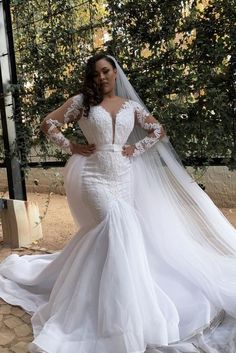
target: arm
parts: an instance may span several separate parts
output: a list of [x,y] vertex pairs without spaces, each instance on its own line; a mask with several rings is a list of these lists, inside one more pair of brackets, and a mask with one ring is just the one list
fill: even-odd
[[133,156],[137,156],[143,153],[150,148],[160,140],[165,134],[164,130],[161,124],[151,115],[147,112],[142,107],[137,110],[136,111],[136,123],[142,127],[146,132],[147,130],[147,136],[146,136],[141,140],[134,144],[135,148],[134,151]]
[[43,121],[41,125],[41,129],[49,138],[52,141],[56,144],[67,153],[72,153],[72,146],[70,142],[62,133],[58,128],[67,123],[78,120],[81,117],[83,109],[82,102],[82,95],[78,95],[73,97],[69,99],[60,107],[47,115]]
[[150,148],[155,144],[163,137],[165,136],[165,132],[161,124],[143,107],[138,103],[134,102],[135,112],[135,123],[137,124],[146,131],[147,131],[147,136],[146,136],[141,140],[137,142],[132,146],[127,146],[124,154],[131,156],[137,156],[143,153]]

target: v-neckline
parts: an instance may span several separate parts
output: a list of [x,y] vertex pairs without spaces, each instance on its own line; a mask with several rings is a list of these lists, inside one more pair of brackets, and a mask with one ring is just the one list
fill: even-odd
[[122,111],[126,108],[127,102],[128,104],[130,100],[128,98],[126,101],[125,99],[117,111],[114,117],[112,115],[103,105],[99,104],[98,107],[99,107],[108,115],[111,120],[112,124],[112,144],[116,143],[115,142],[116,124],[117,118]]
[[116,121],[117,117],[121,112],[124,108],[125,110],[126,104],[130,101],[128,100],[124,100],[122,104],[121,104],[114,117],[112,116],[111,112],[108,111],[103,105],[99,104],[98,107],[100,107],[104,110],[103,111],[107,113],[113,121]]

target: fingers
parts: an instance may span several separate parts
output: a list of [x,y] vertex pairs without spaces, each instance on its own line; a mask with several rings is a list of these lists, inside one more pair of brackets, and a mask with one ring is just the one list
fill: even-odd
[[92,154],[96,150],[96,146],[95,144],[92,144],[88,145],[84,145],[82,149],[81,150],[81,154],[85,155],[83,156],[88,156]]
[[87,145],[86,148],[87,152],[91,153],[95,151],[96,149],[96,148],[95,144],[90,144],[92,145]]
[[94,144],[90,144],[92,145],[88,145],[86,146],[87,150],[92,151],[94,151],[96,149],[96,145]]
[[166,133],[164,129],[162,125],[161,134],[160,138],[163,138],[166,134]]
[[95,144],[83,145],[77,144],[79,145],[74,145],[73,152],[73,153],[78,154],[85,156],[89,156],[93,153],[94,153],[96,149],[96,145]]
[[92,154],[94,152],[85,151],[81,151],[79,154],[86,156],[88,156]]
[[132,146],[126,145],[124,147],[123,145],[122,155],[125,156],[129,157],[132,156],[133,152],[133,150]]

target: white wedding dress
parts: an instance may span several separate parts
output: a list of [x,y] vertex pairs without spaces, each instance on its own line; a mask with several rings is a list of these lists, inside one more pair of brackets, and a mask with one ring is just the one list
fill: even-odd
[[[189,221],[192,216],[186,208],[186,213],[181,212],[181,204],[178,210],[170,203],[162,192],[162,180],[159,185],[155,211],[145,208],[152,215],[153,223],[148,222],[138,205],[138,197],[145,205],[145,197],[142,193],[142,186],[136,183],[137,175],[134,167],[140,157],[129,158],[122,155],[121,151],[134,127],[135,121],[135,109],[139,108],[136,102],[128,100],[121,107],[114,120],[111,116],[101,105],[92,107],[88,118],[82,116],[78,122],[89,143],[95,143],[97,148],[95,153],[88,157],[77,155],[71,156],[64,170],[65,184],[69,205],[74,218],[80,227],[79,231],[63,250],[54,254],[20,256],[13,254],[3,261],[0,267],[0,297],[13,305],[19,305],[32,315],[32,324],[35,337],[29,348],[29,352],[64,353],[153,353],[162,352],[181,353],[206,352],[235,353],[236,318],[236,257],[213,254],[213,251],[197,241],[187,239],[186,234],[198,229],[198,225]],[[77,96],[69,113],[73,113],[78,107],[81,97]],[[204,193],[206,206],[215,207]],[[229,233],[234,232],[233,227],[228,224]],[[215,220],[221,220],[223,216],[219,214]]]

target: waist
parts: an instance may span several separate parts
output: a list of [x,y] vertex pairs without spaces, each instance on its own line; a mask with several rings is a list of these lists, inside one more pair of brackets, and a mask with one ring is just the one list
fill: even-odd
[[96,151],[108,151],[117,152],[121,152],[123,147],[122,145],[114,144],[104,144],[102,145],[96,145]]

